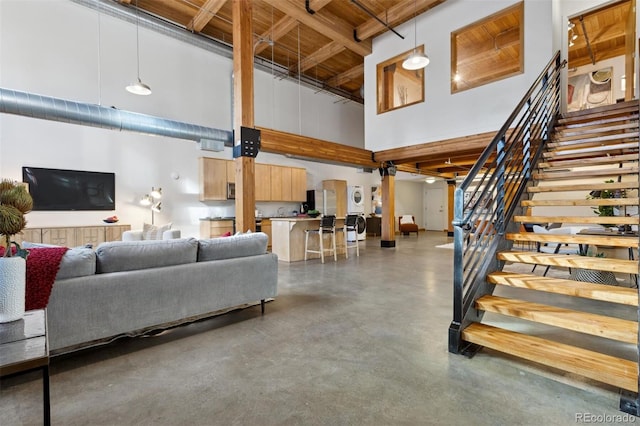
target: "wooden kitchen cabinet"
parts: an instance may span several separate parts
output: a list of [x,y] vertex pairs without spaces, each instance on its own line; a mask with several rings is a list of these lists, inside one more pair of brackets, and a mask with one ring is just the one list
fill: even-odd
[[122,233],[131,229],[131,225],[123,225],[109,224],[111,225],[56,227],[30,228],[24,229],[21,233],[14,236],[13,239],[19,243],[26,242],[49,244],[67,247],[75,247],[90,244],[95,248],[102,242],[117,241],[121,240]]
[[227,233],[233,235],[234,231],[234,219],[201,219],[200,224],[200,238],[215,238],[220,237]]
[[291,197],[292,201],[297,201],[302,202],[306,201],[307,182],[306,169],[302,168],[291,168]]
[[126,231],[131,230],[131,225],[121,225],[114,224],[105,226],[105,241],[122,241],[122,234]]
[[82,227],[76,229],[76,241],[80,244],[90,244],[94,247],[97,247],[100,243],[105,242],[106,233],[105,231],[105,227],[101,226],[95,227]]
[[291,171],[292,169],[288,167],[281,167],[282,171],[282,197],[279,201],[294,201],[292,197],[291,186],[291,175],[292,177]]
[[282,166],[271,166],[271,201],[293,201],[291,197],[291,168]]
[[272,242],[272,229],[271,220],[267,218],[263,219],[262,218],[261,227],[261,232],[264,232],[268,237],[268,248],[271,248]]
[[228,161],[226,162],[227,170],[227,183],[235,183],[235,161],[231,160],[233,161]]
[[[255,201],[277,201],[302,202],[306,200],[306,169],[302,168],[255,163]],[[216,201],[227,200],[227,183],[235,183],[235,161],[202,157],[199,159],[200,183],[200,201]]]
[[271,166],[266,164],[261,164],[255,163],[255,197],[256,201],[270,201],[272,198],[272,185]]
[[272,196],[271,201],[293,201],[302,202],[306,200],[306,169],[281,166],[271,166],[271,172],[272,182],[271,186]]
[[42,228],[26,228],[20,233],[13,236],[12,239],[20,243],[24,241],[32,242],[37,243],[42,243]]
[[63,227],[59,228],[43,228],[42,233],[42,243],[68,247],[73,247],[79,245],[76,241],[76,229],[72,227]]
[[200,201],[221,200],[227,200],[227,178],[228,174],[227,169],[228,160],[217,159],[205,157],[199,158],[199,169]]

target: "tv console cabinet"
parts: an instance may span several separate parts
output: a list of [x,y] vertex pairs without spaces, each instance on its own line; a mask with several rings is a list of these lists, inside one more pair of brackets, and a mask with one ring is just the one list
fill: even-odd
[[70,247],[74,247],[88,244],[92,244],[94,248],[102,242],[115,241],[121,240],[123,232],[131,229],[131,225],[111,224],[109,225],[85,226],[57,227],[47,227],[27,228],[22,231],[22,233],[14,236],[14,240],[20,243],[24,241],[56,245]]

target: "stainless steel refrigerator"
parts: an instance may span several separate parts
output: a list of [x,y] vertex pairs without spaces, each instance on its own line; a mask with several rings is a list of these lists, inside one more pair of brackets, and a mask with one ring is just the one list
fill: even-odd
[[320,191],[315,191],[316,201],[315,199],[316,209],[320,210],[322,215],[336,215],[337,208],[336,203],[336,192],[333,190],[324,190]]

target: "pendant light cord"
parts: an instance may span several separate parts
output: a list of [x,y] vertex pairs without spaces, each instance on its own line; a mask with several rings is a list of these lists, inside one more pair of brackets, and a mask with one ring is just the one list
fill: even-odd
[[416,52],[417,48],[417,0],[414,0],[414,52]]
[[298,110],[299,118],[299,134],[302,135],[301,112],[301,81],[300,77],[301,71],[301,64],[300,41],[300,23],[298,22],[297,34],[298,38],[297,42],[298,46],[298,70],[297,68],[298,75],[298,102],[299,112]]
[[140,83],[140,77],[140,73],[139,42],[139,15],[138,0],[136,0],[136,46],[137,68],[137,78]]
[[101,15],[100,11],[101,3],[98,3],[98,9],[97,7],[98,17],[98,105],[102,105],[101,102]]

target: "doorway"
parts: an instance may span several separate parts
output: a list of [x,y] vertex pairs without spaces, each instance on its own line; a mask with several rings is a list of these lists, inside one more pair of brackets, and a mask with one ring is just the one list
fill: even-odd
[[424,227],[426,230],[441,231],[448,229],[445,224],[446,218],[444,194],[444,190],[441,188],[425,188],[424,193],[424,216],[423,214],[424,222]]

